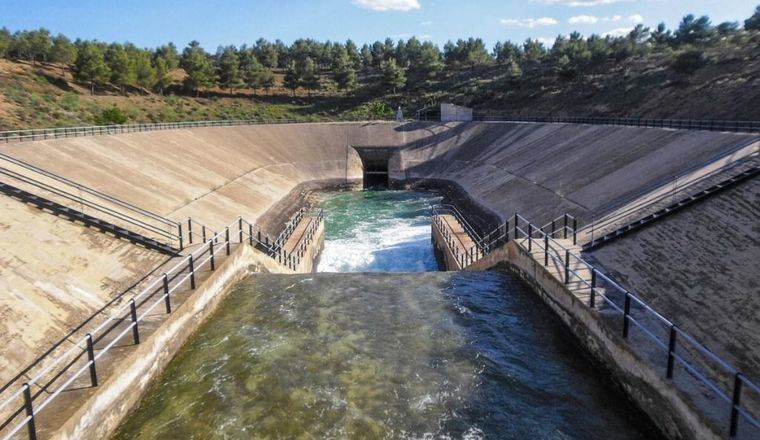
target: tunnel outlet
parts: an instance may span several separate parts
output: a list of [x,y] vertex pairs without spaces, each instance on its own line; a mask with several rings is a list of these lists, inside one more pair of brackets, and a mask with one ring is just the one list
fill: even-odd
[[358,153],[361,160],[362,166],[363,186],[365,189],[370,188],[385,187],[389,187],[389,162],[393,154],[398,148],[386,147],[366,146],[368,147],[353,147]]

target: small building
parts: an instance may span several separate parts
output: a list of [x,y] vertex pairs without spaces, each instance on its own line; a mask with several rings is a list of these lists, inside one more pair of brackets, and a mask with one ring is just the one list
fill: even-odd
[[473,120],[473,109],[448,103],[441,103],[440,110],[441,122],[468,122]]

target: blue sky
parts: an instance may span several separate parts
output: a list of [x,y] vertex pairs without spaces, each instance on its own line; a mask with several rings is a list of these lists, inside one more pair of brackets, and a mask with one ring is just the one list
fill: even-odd
[[0,24],[13,30],[46,27],[54,33],[63,33],[69,36],[106,41],[130,41],[140,46],[151,47],[170,41],[182,47],[193,39],[199,40],[206,49],[213,51],[218,45],[251,43],[261,36],[271,40],[279,38],[288,43],[300,37],[309,37],[321,40],[345,41],[348,37],[361,44],[390,36],[396,39],[414,35],[441,45],[450,39],[478,36],[484,38],[489,46],[500,40],[522,41],[529,37],[550,40],[559,33],[566,34],[576,29],[584,34],[622,33],[639,22],[652,27],[662,20],[672,29],[684,14],[709,15],[715,24],[724,21],[741,21],[751,15],[758,2],[751,0],[430,0],[230,0],[225,1],[193,0],[0,0]]

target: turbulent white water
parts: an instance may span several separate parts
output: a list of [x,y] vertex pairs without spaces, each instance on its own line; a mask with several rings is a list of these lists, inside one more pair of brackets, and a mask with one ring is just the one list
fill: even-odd
[[324,194],[320,204],[325,210],[326,220],[325,245],[318,268],[318,272],[412,272],[435,271],[437,267],[431,242],[431,230],[430,207],[440,199],[433,194],[407,191],[367,191]]

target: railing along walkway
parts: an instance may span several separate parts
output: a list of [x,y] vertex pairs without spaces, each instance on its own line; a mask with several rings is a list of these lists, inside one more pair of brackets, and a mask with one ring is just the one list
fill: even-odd
[[578,231],[579,240],[586,249],[610,239],[610,234],[623,233],[626,227],[643,220],[649,221],[677,211],[684,206],[711,195],[742,181],[752,177],[760,171],[760,157],[756,149],[748,155],[735,158],[731,154],[675,176],[666,182],[643,190],[622,200],[617,200],[612,205],[599,208],[598,211],[609,212],[599,219],[592,215],[592,221]]
[[687,119],[663,119],[641,118],[617,118],[595,117],[551,116],[518,116],[492,112],[475,114],[472,120],[479,121],[518,122],[539,123],[559,123],[603,125],[674,129],[747,133],[760,133],[760,121],[701,120]]
[[[678,325],[662,315],[632,292],[627,290],[581,257],[582,248],[577,238],[577,221],[567,214],[540,227],[517,214],[512,218],[479,239],[471,250],[462,254],[461,268],[465,268],[490,254],[494,250],[512,241],[528,253],[535,262],[542,265],[550,275],[565,286],[581,304],[597,312],[603,323],[619,334],[633,352],[655,369],[683,395],[716,431],[728,438],[755,439],[760,438],[760,387],[739,370],[715,354]],[[439,210],[434,210],[433,228],[443,224]]]
[[102,135],[110,135],[126,133],[135,133],[162,130],[183,129],[205,127],[220,127],[250,125],[291,124],[305,124],[319,122],[358,122],[391,121],[389,119],[343,118],[327,121],[303,121],[291,119],[280,119],[254,118],[249,119],[212,120],[164,123],[108,125],[50,128],[20,130],[0,131],[0,143],[22,142],[55,139]]
[[186,254],[174,258],[156,271],[157,276],[147,277],[132,289],[112,301],[10,382],[0,389],[0,440],[23,438],[35,439],[49,434],[60,426],[94,390],[103,379],[119,372],[119,363],[139,344],[152,334],[174,309],[185,301],[200,282],[210,275],[231,252],[235,246],[248,245],[255,247],[285,267],[294,271],[300,267],[301,260],[317,229],[325,219],[322,210],[310,210],[298,216],[302,228],[294,227],[288,235],[289,250],[275,246],[254,224],[239,218],[218,233],[191,218],[182,223],[186,225]]
[[125,232],[121,234],[128,238],[144,238],[144,244],[163,249],[170,253],[177,250],[182,250],[183,245],[181,225],[159,215],[109,195],[0,152],[0,182],[5,184],[9,194],[35,202],[39,207],[47,203],[52,211],[54,206],[60,212],[70,211],[74,215],[79,212],[82,221],[86,215],[94,225],[99,221]]
[[716,431],[728,438],[755,439],[760,437],[760,387],[731,365],[715,354],[676,324],[662,315],[631,291],[627,290],[581,257],[580,247],[565,239],[557,239],[546,233],[521,216],[516,215],[512,229],[514,241],[552,276],[565,285],[581,304],[597,312],[603,323],[621,336],[631,350],[657,371],[681,393]]

